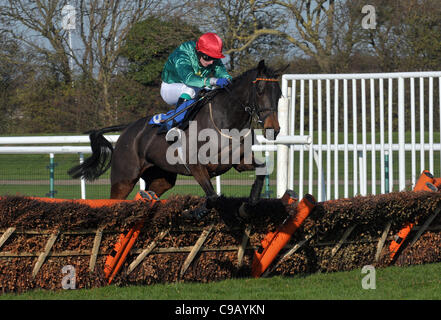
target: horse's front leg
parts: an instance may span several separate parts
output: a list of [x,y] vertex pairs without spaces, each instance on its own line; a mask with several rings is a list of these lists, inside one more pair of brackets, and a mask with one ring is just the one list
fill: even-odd
[[261,192],[263,187],[265,176],[266,175],[256,175],[256,178],[251,188],[250,195],[248,201],[242,203],[239,209],[239,214],[240,218],[245,219],[249,218],[250,214],[253,210],[253,209],[257,204],[261,197]]
[[191,215],[198,220],[203,218],[209,211],[214,205],[215,201],[218,197],[212,185],[208,171],[206,167],[202,165],[190,165],[189,167],[192,174],[195,179],[199,184],[202,188],[206,195],[204,204],[200,207],[192,211]]
[[256,175],[256,178],[253,184],[250,192],[249,203],[249,204],[253,206],[254,205],[260,200],[261,196],[261,194],[265,178],[265,175]]
[[253,164],[240,164],[234,167],[238,172],[245,171],[256,170],[256,177],[254,182],[251,188],[250,194],[248,202],[243,202],[239,209],[239,216],[244,219],[246,219],[250,216],[250,212],[252,211],[254,206],[257,204],[261,197],[261,194],[264,183],[265,177],[266,176],[256,169],[261,167],[264,168],[264,163],[257,163],[254,158]]

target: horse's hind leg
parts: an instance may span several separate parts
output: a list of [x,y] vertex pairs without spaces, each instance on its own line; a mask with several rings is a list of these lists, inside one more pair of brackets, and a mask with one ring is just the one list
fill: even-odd
[[174,186],[176,182],[177,174],[175,173],[171,173],[159,168],[160,167],[153,166],[144,171],[141,177],[145,180],[146,184],[146,191],[154,191],[157,195],[159,197]]
[[127,197],[133,189],[138,180],[139,179],[134,179],[136,180],[129,181],[127,180],[118,182],[111,185],[111,193],[110,198],[113,199],[126,199]]
[[[139,166],[138,159],[134,155],[130,153],[125,150],[119,150],[119,153],[114,152],[112,160],[111,175],[110,174],[111,188],[111,195],[110,195],[112,199],[126,199],[138,181],[141,170]],[[126,151],[126,156],[125,154],[121,151]]]

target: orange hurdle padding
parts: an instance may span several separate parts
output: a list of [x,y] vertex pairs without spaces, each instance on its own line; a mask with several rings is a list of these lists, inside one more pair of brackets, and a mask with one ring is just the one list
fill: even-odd
[[[126,233],[124,233],[120,234],[119,239],[115,245],[111,253],[107,256],[104,268],[105,277],[108,278],[110,277],[123,252],[131,238],[134,231],[134,227]],[[110,280],[109,283],[111,282]]]
[[[93,208],[96,208],[110,206],[121,203],[132,203],[139,200],[145,201],[149,201],[154,199],[155,196],[157,200],[157,197],[153,192],[149,191],[139,191],[135,196],[134,200],[126,199],[66,199],[43,197],[25,197],[25,198],[44,202],[53,203],[58,203],[69,202],[88,205]],[[164,202],[167,200],[158,200]]]
[[[108,280],[108,284],[111,284],[114,278],[121,268],[126,259],[128,254],[136,241],[142,228],[144,224],[144,220],[142,220],[137,222],[135,226],[125,233],[120,234],[119,239],[115,245],[111,253],[107,256],[104,269],[105,276]],[[160,200],[154,192],[150,191],[141,191],[136,194],[135,199],[137,201],[141,200],[144,201],[149,201],[153,205],[154,202],[159,201],[163,202],[166,200]]]
[[298,201],[298,197],[297,193],[292,190],[286,190],[284,194],[281,198],[281,201],[289,205],[293,203]]
[[434,182],[434,177],[428,170],[424,170],[421,174],[415,185],[413,191],[418,191],[427,190],[426,182],[427,183],[431,183],[432,185],[435,181]]
[[103,207],[106,206],[111,206],[120,203],[129,203],[135,201],[133,200],[109,199],[60,199],[56,198],[36,197],[26,197],[26,198],[39,201],[51,203],[55,203],[70,202],[88,205],[89,206],[93,208]]
[[126,259],[128,254],[133,246],[138,237],[141,230],[144,224],[144,221],[140,221],[125,235],[121,233],[119,240],[115,246],[112,252],[106,259],[104,271],[109,284],[111,283],[116,275],[119,271]]
[[434,180],[433,185],[439,190],[441,187],[441,178],[434,178]]
[[390,260],[393,260],[394,257],[405,240],[415,225],[414,223],[407,223],[394,237],[389,247],[390,256]]
[[428,191],[437,192],[438,190],[438,188],[433,184],[429,182],[426,182],[425,187],[424,191],[425,190]]
[[[415,223],[408,222],[393,238],[389,246],[390,261],[392,261],[400,248],[411,231],[415,225]],[[428,170],[424,170],[420,176],[415,186],[413,191],[438,191],[438,188],[433,184],[437,182],[433,176]]]
[[276,232],[271,232],[262,240],[260,248],[254,252],[254,256],[252,266],[252,276],[258,278],[264,272],[276,257],[280,251],[289,241],[292,235],[301,225],[315,206],[316,205],[316,201],[312,195],[306,194],[303,199],[299,202],[296,213],[292,215],[280,226]]

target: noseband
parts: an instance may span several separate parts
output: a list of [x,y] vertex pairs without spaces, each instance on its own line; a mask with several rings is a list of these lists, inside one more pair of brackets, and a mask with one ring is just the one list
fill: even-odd
[[260,109],[256,101],[256,97],[257,93],[256,84],[259,81],[278,82],[279,80],[280,79],[272,78],[257,78],[252,82],[253,84],[253,88],[250,92],[250,96],[249,100],[248,105],[245,106],[245,111],[246,111],[252,116],[250,117],[255,117],[257,122],[262,126],[265,120],[269,115],[269,113],[262,117],[261,113],[269,111],[274,111],[273,109],[269,108],[264,108]]
[[251,82],[255,84],[256,83],[258,82],[256,81],[262,81],[277,82],[279,81],[279,79],[273,78],[257,78],[253,81]]

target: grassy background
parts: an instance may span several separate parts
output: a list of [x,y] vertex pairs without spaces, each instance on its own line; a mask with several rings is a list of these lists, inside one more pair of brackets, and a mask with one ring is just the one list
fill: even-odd
[[360,270],[345,272],[314,274],[305,276],[283,277],[274,277],[258,279],[232,279],[209,283],[178,283],[137,286],[119,287],[115,285],[99,288],[91,289],[51,291],[37,290],[18,295],[14,294],[8,294],[0,295],[0,300],[29,299],[54,299],[75,300],[82,299],[91,300],[95,299],[100,300],[114,299],[121,300],[158,300],[162,299],[175,300],[294,300],[302,299],[312,300],[391,300],[398,300],[409,299],[416,300],[441,299],[441,263],[403,267],[392,267],[376,269],[376,289],[362,289],[362,280],[368,274],[362,274]]
[[[29,154],[30,155],[0,155],[0,194],[5,195],[20,195],[44,197],[49,195],[49,155]],[[67,173],[68,170],[79,163],[79,158],[77,155],[65,154],[56,154],[54,159],[55,167],[54,180],[55,178],[54,188],[56,192],[55,198],[77,199],[81,197],[80,180],[71,178]],[[227,196],[248,196],[249,194],[251,185],[255,178],[254,171],[245,172],[239,173],[232,169],[221,177],[222,183],[222,193]],[[86,197],[89,199],[104,199],[109,197],[110,193],[110,170],[100,177],[100,182],[86,182]],[[194,185],[177,185],[166,193],[162,198],[166,198],[173,194],[185,194],[204,195],[204,193],[193,177],[178,176],[178,181],[191,181]],[[276,172],[273,172],[270,177],[271,181],[270,186],[273,196],[276,191]],[[129,199],[134,197],[139,188],[139,184],[137,184],[133,192],[129,195]],[[229,181],[246,180],[245,185],[238,185]],[[211,179],[214,186],[215,186],[215,179]]]
[[[41,197],[48,196],[50,190],[49,185],[49,155],[0,155],[0,194],[37,196]],[[69,178],[67,171],[79,162],[77,155],[56,154],[55,159],[55,197],[71,199],[81,198],[80,180]],[[248,196],[251,185],[255,178],[254,171],[239,173],[233,169],[221,176],[221,192],[226,196]],[[354,196],[353,181],[353,152],[348,152],[348,163],[345,167],[344,154],[341,150],[339,154],[339,167],[338,184],[335,183],[334,171],[334,153],[331,151],[331,184],[326,186],[330,188],[331,198],[334,198],[336,188],[338,188],[338,197],[344,197],[344,187],[343,182],[345,169],[348,175],[349,183],[348,192],[349,196]],[[86,197],[90,199],[99,199],[108,198],[110,193],[110,170],[100,177],[100,182],[86,183]],[[303,193],[312,193],[316,198],[319,192],[317,182],[318,177],[316,165],[314,164],[313,185],[308,185],[309,165],[309,152],[304,151],[304,174]],[[203,196],[203,192],[198,184],[192,185],[177,185],[165,194],[164,199],[173,194],[191,194]],[[300,157],[297,151],[294,158],[294,190],[299,193],[299,185]],[[391,191],[398,191],[399,170],[398,165],[398,157],[395,152],[393,159],[393,169],[394,187]],[[371,153],[367,151],[367,190],[368,194],[372,192],[371,161]],[[384,165],[378,152],[376,158],[376,194],[380,193],[380,166]],[[439,152],[434,152],[434,168],[433,173],[435,177],[441,176],[441,158]],[[407,184],[410,189],[411,153],[406,151],[406,174]],[[276,168],[271,175],[269,189],[273,198],[276,193],[276,177],[277,173]],[[326,152],[323,152],[323,176],[325,184],[327,184],[326,164],[327,159]],[[416,159],[416,179],[420,173],[420,156],[417,152]],[[178,176],[178,181],[190,181],[195,182],[192,177]],[[139,189],[138,184],[128,198],[132,198]],[[234,182],[246,180],[245,185],[238,185]],[[426,159],[427,165],[423,167],[428,168],[428,152],[426,152]],[[215,187],[215,178],[211,181]]]

